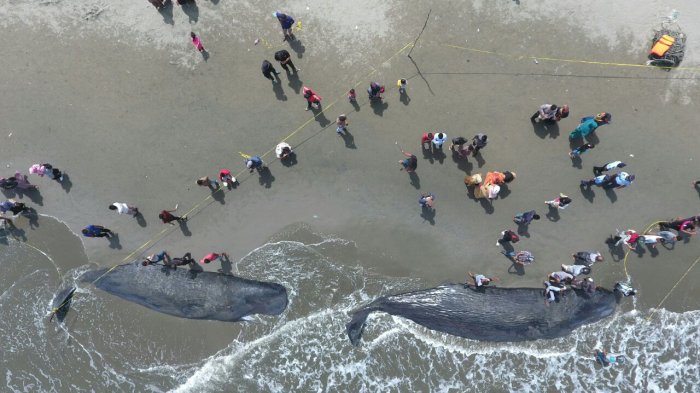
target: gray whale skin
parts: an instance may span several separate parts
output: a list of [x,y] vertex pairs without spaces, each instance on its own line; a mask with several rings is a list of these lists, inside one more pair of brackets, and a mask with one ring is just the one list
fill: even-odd
[[[287,308],[288,300],[286,288],[280,284],[250,280],[226,274],[192,270],[184,268],[173,269],[159,265],[142,266],[138,262],[118,266],[95,282],[95,286],[111,294],[159,312],[182,318],[227,321],[239,321],[252,314],[279,315]],[[84,282],[92,282],[109,269],[101,269],[86,272],[79,279]]]
[[598,288],[591,295],[579,290],[572,290],[550,305],[544,305],[544,289],[532,288],[513,288],[483,287],[476,289],[460,284],[446,284],[437,287],[399,294],[381,297],[354,311],[352,319],[345,327],[350,340],[354,346],[359,344],[369,313],[380,311],[408,319],[429,329],[475,340],[506,342],[556,338],[567,335],[580,326],[598,321],[613,314],[617,304],[616,294],[603,288]]

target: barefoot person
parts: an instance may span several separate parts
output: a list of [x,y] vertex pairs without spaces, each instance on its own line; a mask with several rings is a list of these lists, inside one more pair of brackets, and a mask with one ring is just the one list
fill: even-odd
[[171,213],[176,211],[177,210],[179,205],[176,204],[175,208],[172,210],[162,210],[159,215],[159,219],[161,219],[164,224],[168,224],[175,225],[171,222],[176,221],[180,222],[184,222],[188,221],[186,216],[179,217],[172,214]]
[[111,204],[108,208],[113,211],[116,211],[119,215],[126,214],[135,217],[139,214],[138,208],[134,206],[131,206],[125,203],[116,202]]

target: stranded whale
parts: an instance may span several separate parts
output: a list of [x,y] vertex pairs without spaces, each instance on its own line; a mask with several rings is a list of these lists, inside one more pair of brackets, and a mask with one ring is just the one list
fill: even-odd
[[274,283],[256,281],[219,273],[192,270],[180,268],[174,269],[160,265],[141,266],[138,262],[118,266],[107,273],[108,269],[103,269],[85,272],[79,279],[85,282],[95,282],[96,287],[121,298],[163,313],[183,318],[228,321],[239,321],[251,314],[279,315],[286,309],[288,302],[287,292],[284,286]]
[[447,284],[438,287],[381,297],[354,311],[352,319],[346,326],[348,336],[353,345],[359,345],[368,314],[379,311],[409,319],[430,329],[475,340],[494,341],[519,341],[563,337],[582,325],[592,323],[609,316],[614,313],[617,303],[616,295],[609,290],[598,288],[591,295],[579,290],[573,290],[561,297],[557,302],[545,305],[543,296],[544,290],[535,288],[511,288],[483,287],[476,289],[460,284]]

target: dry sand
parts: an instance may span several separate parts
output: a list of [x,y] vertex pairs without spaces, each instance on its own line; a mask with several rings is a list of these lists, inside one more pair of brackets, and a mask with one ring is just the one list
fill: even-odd
[[[227,251],[235,261],[290,224],[304,221],[316,230],[337,234],[359,243],[355,262],[392,275],[425,277],[437,283],[462,279],[468,270],[500,276],[503,286],[536,286],[576,250],[601,249],[608,260],[596,268],[594,278],[607,287],[624,278],[623,264],[607,251],[604,239],[617,228],[642,229],[654,220],[696,214],[698,194],[689,184],[697,175],[698,71],[658,70],[523,59],[523,55],[643,64],[651,31],[672,7],[651,0],[635,4],[634,12],[600,10],[600,1],[558,3],[554,12],[552,2],[485,2],[434,5],[429,23],[410,60],[399,50],[416,37],[429,8],[421,2],[386,2],[369,12],[374,3],[291,2],[287,9],[304,24],[292,55],[301,81],[290,83],[282,72],[282,86],[272,86],[260,73],[260,62],[283,46],[276,21],[269,15],[279,3],[200,2],[196,13],[176,7],[163,17],[147,3],[116,1],[101,9],[99,3],[66,1],[42,5],[6,3],[0,9],[6,56],[2,56],[0,154],[5,171],[26,170],[34,162],[47,161],[69,173],[66,191],[47,179],[32,179],[42,188],[38,212],[58,217],[76,232],[89,223],[102,224],[119,233],[118,243],[93,238],[83,241],[90,261],[106,266],[118,263],[151,239],[150,250],[168,249],[172,254]],[[628,265],[634,284],[642,289],[641,307],[655,306],[699,254],[695,239],[673,250],[630,255]],[[244,167],[238,152],[261,154],[289,135],[299,163],[288,168],[266,156],[272,176],[260,182],[257,174],[243,175],[238,188],[207,200],[208,190],[194,185],[198,176],[214,176],[222,166],[237,172]],[[451,137],[485,132],[490,137],[481,162],[455,163],[449,153],[442,159],[423,159],[418,145],[421,132],[442,129]],[[534,252],[538,260],[521,276],[508,273],[509,264],[494,245],[501,229],[514,228],[513,214],[536,208],[543,216],[516,247]],[[461,180],[466,173],[512,169],[518,178],[491,207],[469,199]],[[584,155],[581,169],[571,165],[567,135],[582,117],[602,111],[613,113],[613,123],[598,130],[599,146]],[[623,159],[637,179],[631,187],[610,194],[597,189],[586,198],[577,187],[580,180],[592,176],[591,167]],[[533,129],[528,116],[544,102],[571,105],[572,113],[553,135]],[[676,2],[690,39],[685,67],[698,67],[698,9],[692,1]],[[697,309],[699,269],[693,270],[665,305],[674,310]],[[186,230],[164,231],[157,212],[179,203],[181,213],[195,207]],[[412,185],[396,163],[401,157],[394,141],[418,155],[420,187]],[[324,113],[312,121],[299,90],[303,83],[324,96]],[[371,109],[363,92],[371,79],[387,85],[386,109]],[[549,221],[543,202],[563,191],[574,198],[574,205]],[[137,205],[144,214],[146,224],[114,214],[106,206],[116,201]],[[421,217],[417,199],[424,190],[437,194],[435,223]],[[347,112],[354,141],[352,147],[334,133],[334,118]],[[186,39],[190,29],[199,33],[211,55],[204,62]],[[402,103],[394,86],[398,77],[408,78],[410,102]],[[359,112],[345,100],[344,93],[358,82]],[[496,56],[450,48],[446,44],[485,49],[514,56]]]

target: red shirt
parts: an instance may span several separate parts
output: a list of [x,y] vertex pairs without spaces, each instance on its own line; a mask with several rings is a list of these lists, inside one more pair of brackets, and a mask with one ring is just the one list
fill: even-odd
[[159,215],[159,219],[160,217],[163,222],[164,223],[169,223],[174,220],[175,220],[175,217],[169,212],[165,210],[163,210]]
[[427,132],[424,132],[422,136],[422,138],[421,142],[423,143],[430,142],[431,140],[431,138],[429,137]]

